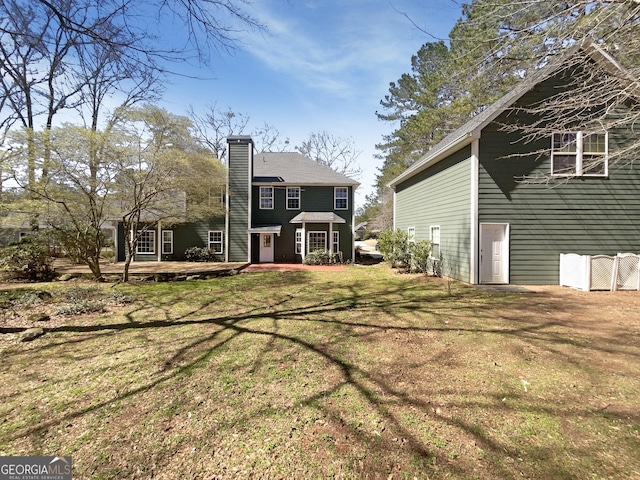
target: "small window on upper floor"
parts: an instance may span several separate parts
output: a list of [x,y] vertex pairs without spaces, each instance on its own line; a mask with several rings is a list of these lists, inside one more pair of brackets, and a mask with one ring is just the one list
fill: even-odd
[[260,187],[260,209],[274,209],[273,187]]
[[286,208],[289,210],[300,210],[300,197],[301,191],[300,187],[287,187],[287,203]]
[[552,159],[551,172],[553,176],[562,176],[566,177],[579,176],[608,176],[608,136],[606,132],[598,133],[579,132],[554,133],[552,140]]
[[335,187],[334,192],[334,209],[339,210],[343,210],[348,209],[348,187]]

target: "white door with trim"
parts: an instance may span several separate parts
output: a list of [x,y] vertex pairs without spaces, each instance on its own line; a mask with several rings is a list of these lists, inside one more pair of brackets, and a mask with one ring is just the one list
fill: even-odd
[[261,233],[260,236],[260,256],[259,254],[260,263],[270,263],[274,262],[274,256],[273,233]]
[[480,252],[480,283],[508,284],[508,280],[509,267],[509,224],[480,224],[481,247]]

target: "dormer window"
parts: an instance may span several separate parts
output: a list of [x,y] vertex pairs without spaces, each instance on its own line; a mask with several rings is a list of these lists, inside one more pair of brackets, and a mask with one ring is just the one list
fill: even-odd
[[552,175],[569,177],[576,176],[608,176],[608,133],[602,133],[578,132],[554,133],[552,140]]

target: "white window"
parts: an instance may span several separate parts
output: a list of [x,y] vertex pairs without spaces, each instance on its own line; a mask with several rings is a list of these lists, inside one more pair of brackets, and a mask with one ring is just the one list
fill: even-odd
[[334,209],[339,210],[343,210],[348,209],[348,187],[335,187],[334,192]]
[[208,247],[213,250],[217,254],[223,254],[223,231],[208,231]]
[[557,176],[608,176],[608,133],[590,133],[580,132],[554,133],[552,139],[552,175]]
[[408,227],[407,231],[408,237],[408,242],[415,243],[416,239],[416,232],[415,227]]
[[340,251],[340,247],[339,232],[337,231],[333,231],[333,238],[332,247],[333,253],[337,253]]
[[260,209],[274,209],[273,192],[273,187],[260,187]]
[[287,187],[287,203],[286,208],[290,210],[300,210],[300,191],[301,193],[300,187]]
[[301,254],[302,252],[302,229],[296,229],[295,234],[295,254]]
[[147,230],[145,231],[139,232],[139,237],[137,243],[136,252],[139,254],[155,254],[155,238],[156,232],[153,230]]
[[326,245],[326,232],[322,231],[313,231],[309,232],[308,231],[307,251],[312,252],[318,250],[323,250],[323,251],[327,249]]
[[439,259],[440,255],[440,226],[430,226],[430,239],[432,243],[432,247],[431,256],[432,258]]
[[173,230],[162,230],[162,254],[173,254]]

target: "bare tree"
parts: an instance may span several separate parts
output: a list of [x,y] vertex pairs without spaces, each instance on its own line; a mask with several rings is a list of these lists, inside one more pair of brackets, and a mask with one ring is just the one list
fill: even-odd
[[203,114],[197,114],[191,105],[188,113],[193,123],[196,135],[204,146],[211,150],[217,159],[224,161],[226,154],[227,137],[231,135],[240,135],[244,133],[251,118],[243,114],[234,112],[229,106],[226,110],[219,109],[216,102],[208,106]]
[[303,141],[300,146],[294,147],[297,151],[311,159],[330,168],[339,173],[355,178],[359,176],[362,172],[357,160],[361,152],[355,150],[353,140],[354,139],[337,137],[327,131],[323,131],[310,134],[307,140]]
[[[125,2],[118,0],[85,0],[81,2],[85,15],[67,8],[69,4],[77,4],[68,0],[12,0],[22,8],[40,9],[55,17],[57,23],[71,35],[78,35],[88,42],[97,43],[110,48],[125,48],[125,54],[138,59],[158,59],[182,62],[190,56],[206,62],[212,50],[233,50],[241,34],[248,29],[265,30],[264,26],[248,12],[249,0],[147,0],[136,2]],[[120,26],[125,38],[131,38],[133,42],[122,42],[122,38],[112,36],[110,32],[95,27],[105,21]],[[174,35],[168,37],[165,30],[169,24],[175,30]],[[170,46],[171,37],[176,39],[178,45]],[[157,16],[150,22],[149,15],[152,11]]]
[[274,126],[265,122],[262,126],[254,129],[251,134],[254,141],[255,148],[259,152],[283,152],[288,151],[290,141],[288,137],[283,137],[280,131]]
[[[550,137],[553,132],[581,129],[604,131],[622,128],[634,128],[640,117],[640,34],[640,3],[636,0],[611,0],[560,2],[545,0],[529,0],[525,2],[514,2],[510,0],[479,0],[463,8],[464,15],[451,33],[451,53],[456,65],[456,75],[468,85],[490,84],[486,78],[499,78],[516,73],[520,77],[534,74],[542,68],[561,59],[562,65],[558,72],[570,80],[566,88],[525,112],[538,120],[516,126],[523,140],[529,142]],[[624,145],[611,145],[609,152],[609,168],[623,167],[640,156],[640,137],[630,130],[629,142]],[[566,51],[583,46],[591,56],[577,55],[569,58]]]
[[125,263],[122,280],[127,282],[129,266],[137,250],[138,241],[160,223],[173,224],[223,213],[223,205],[220,201],[212,202],[212,191],[218,190],[217,200],[221,199],[218,191],[225,178],[224,170],[218,160],[212,158],[209,151],[203,150],[191,133],[192,125],[188,118],[171,114],[157,107],[147,105],[143,108],[130,110],[113,129],[111,136],[112,157],[117,161],[117,188],[114,193],[125,235]]
[[[36,188],[37,176],[36,140],[35,136],[36,128],[42,127],[46,135],[50,132],[55,115],[64,109],[77,105],[79,101],[78,95],[82,85],[68,66],[70,57],[79,41],[78,35],[72,32],[67,32],[55,22],[55,16],[52,12],[39,10],[15,0],[8,0],[0,4],[0,30],[3,34],[0,44],[0,70],[2,74],[0,96],[5,97],[0,114],[0,123],[9,128],[17,124],[25,131],[27,144],[26,167],[28,174],[28,186],[32,191]],[[46,181],[48,173],[50,151],[46,149],[41,153],[43,161],[38,165],[42,179]],[[35,211],[31,218],[31,229],[38,229],[38,215]],[[67,5],[65,12],[71,16],[74,7]],[[35,204],[36,196],[30,199]]]

